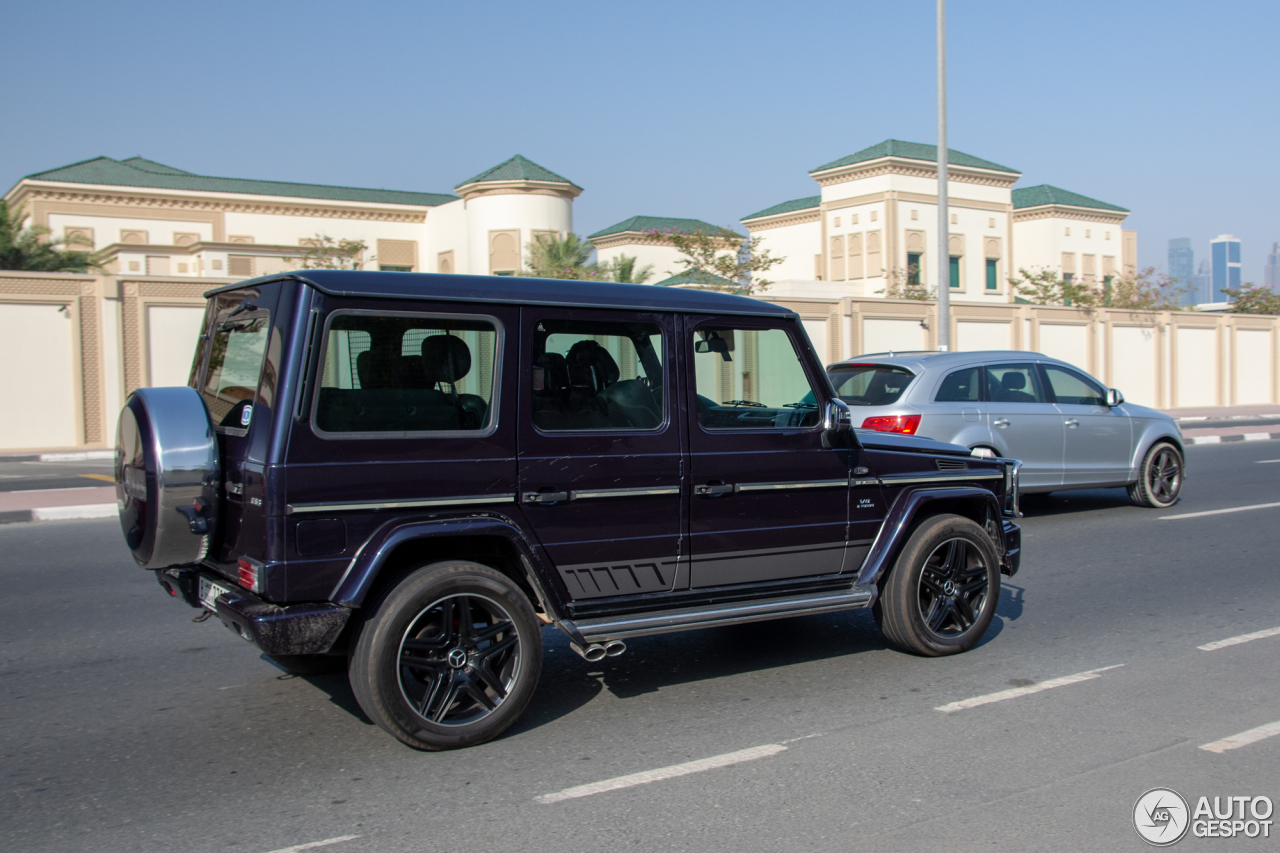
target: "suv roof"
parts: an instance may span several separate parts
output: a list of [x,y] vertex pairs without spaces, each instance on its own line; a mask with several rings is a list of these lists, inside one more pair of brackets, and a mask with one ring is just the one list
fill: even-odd
[[883,364],[896,365],[908,364],[938,366],[957,365],[973,363],[983,363],[994,360],[1005,361],[1012,359],[1058,360],[1039,352],[1008,350],[987,350],[983,351],[897,351],[878,353],[862,354],[828,365],[829,368],[872,361]]
[[245,281],[208,291],[205,295],[282,280],[297,280],[307,282],[327,295],[353,297],[366,296],[395,298],[507,303],[744,315],[795,316],[793,311],[776,305],[741,296],[697,289],[587,281],[555,280],[534,278],[336,270],[306,270]]

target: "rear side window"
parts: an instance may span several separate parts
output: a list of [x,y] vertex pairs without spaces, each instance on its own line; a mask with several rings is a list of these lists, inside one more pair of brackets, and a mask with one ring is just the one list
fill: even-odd
[[529,389],[534,426],[543,431],[653,430],[663,426],[665,390],[661,357],[663,342],[660,328],[654,324],[544,319],[538,323],[531,344],[531,372]]
[[836,367],[829,371],[829,376],[839,398],[850,405],[869,406],[881,406],[896,403],[914,377],[913,373],[903,368],[889,365],[857,364]]
[[1042,388],[1036,367],[1033,363],[990,365],[986,367],[987,383],[987,399],[992,402],[1009,403],[1048,403],[1047,398]]
[[201,392],[214,423],[220,427],[245,428],[249,425],[252,414],[252,406],[260,381],[264,356],[270,331],[269,312],[265,310],[254,310],[247,313],[220,318],[213,336],[204,382]]
[[981,370],[978,366],[953,371],[944,378],[935,397],[935,402],[978,402],[981,398],[981,388],[980,384]]
[[397,435],[485,431],[493,425],[495,371],[500,359],[500,335],[496,322],[489,318],[353,312],[332,314],[326,334],[312,424],[319,433]]

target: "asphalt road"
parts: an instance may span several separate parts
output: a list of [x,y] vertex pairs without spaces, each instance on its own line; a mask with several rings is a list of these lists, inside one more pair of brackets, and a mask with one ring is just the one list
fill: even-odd
[[0,492],[51,489],[79,488],[108,485],[114,482],[112,462],[108,460],[53,462],[13,461],[0,456]]
[[[1280,625],[1280,507],[1161,521],[1167,516],[1280,501],[1280,461],[1280,441],[1191,446],[1185,499],[1170,511],[1129,507],[1121,489],[1029,500],[1022,573],[1004,585],[996,622],[981,646],[960,657],[922,660],[887,648],[868,613],[827,615],[634,640],[625,656],[592,665],[573,655],[552,628],[541,688],[523,719],[497,742],[453,753],[414,753],[382,733],[359,712],[343,676],[288,677],[214,620],[199,624],[129,560],[113,520],[0,526],[0,760],[5,786],[0,806],[0,849],[19,851],[271,851],[340,838],[325,851],[690,850],[709,851],[1144,850],[1131,822],[1134,803],[1149,788],[1168,785],[1186,797],[1264,794],[1280,802],[1280,736],[1216,754],[1199,747],[1280,719],[1280,635],[1206,652],[1196,646]],[[536,799],[581,785],[752,749],[752,761],[551,803]],[[1074,683],[946,714],[939,706],[1083,673]],[[1275,840],[1186,838],[1176,849],[1275,850]]]

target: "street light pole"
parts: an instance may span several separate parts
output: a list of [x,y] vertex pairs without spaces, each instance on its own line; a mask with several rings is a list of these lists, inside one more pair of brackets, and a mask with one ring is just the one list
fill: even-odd
[[946,127],[945,5],[945,0],[937,0],[937,116],[938,120],[937,163],[938,182],[937,197],[938,220],[937,287],[938,300],[937,335],[938,349],[943,352],[951,349],[950,295],[949,215],[948,208],[948,157]]

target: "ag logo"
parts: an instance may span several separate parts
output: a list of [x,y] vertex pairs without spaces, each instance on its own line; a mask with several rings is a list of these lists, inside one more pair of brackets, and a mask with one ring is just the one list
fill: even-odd
[[1173,789],[1155,788],[1144,793],[1137,801],[1134,807],[1133,818],[1135,829],[1144,840],[1156,846],[1166,846],[1174,844],[1186,834],[1190,822],[1187,802]]

